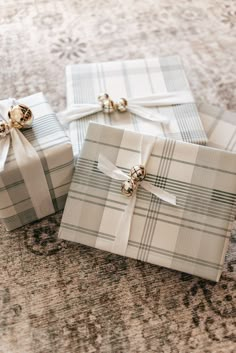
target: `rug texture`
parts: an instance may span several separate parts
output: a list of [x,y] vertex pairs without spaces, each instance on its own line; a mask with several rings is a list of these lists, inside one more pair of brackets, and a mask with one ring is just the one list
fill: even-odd
[[[78,353],[82,352],[121,353],[155,352],[162,353],[232,353],[236,351],[236,237],[233,233],[221,280],[217,284],[188,275],[78,245],[57,240],[57,234],[61,218],[60,213],[10,233],[0,227],[0,353]],[[195,96],[200,101],[206,101],[228,109],[235,109],[236,73],[235,57],[236,35],[236,4],[234,0],[147,0],[143,1],[131,0],[0,0],[0,61],[1,65],[0,84],[0,98],[25,96],[42,90],[56,111],[65,108],[65,64],[169,55],[177,53],[181,55]]]

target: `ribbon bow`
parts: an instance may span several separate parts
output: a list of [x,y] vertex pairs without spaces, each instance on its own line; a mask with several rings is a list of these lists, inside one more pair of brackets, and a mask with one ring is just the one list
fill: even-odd
[[156,112],[152,113],[145,107],[152,107],[167,106],[188,103],[193,103],[194,101],[192,94],[188,91],[176,91],[174,92],[170,92],[151,95],[143,97],[131,98],[128,99],[124,98],[120,98],[117,103],[111,99],[107,93],[100,95],[98,98],[99,103],[95,104],[75,104],[71,105],[68,109],[58,114],[58,116],[62,123],[67,124],[72,121],[80,119],[89,115],[94,114],[100,112],[108,113],[109,114],[115,111],[122,113],[123,112],[128,111],[139,116],[144,119],[160,123],[168,124],[169,120],[170,119],[163,115]]
[[42,165],[37,152],[20,130],[32,127],[33,115],[29,107],[16,101],[14,98],[9,98],[6,104],[2,103],[0,105],[0,173],[4,171],[10,146],[11,143],[15,157],[16,162],[23,178],[35,211],[38,218],[42,218],[51,213],[55,212]]
[[112,249],[114,253],[124,256],[127,248],[131,227],[132,219],[136,201],[136,192],[138,187],[140,186],[153,194],[160,199],[176,206],[176,196],[167,192],[161,188],[155,186],[144,180],[146,176],[145,164],[147,163],[155,142],[155,138],[151,136],[144,136],[143,134],[141,142],[140,165],[131,168],[129,175],[127,175],[104,156],[101,153],[98,158],[98,169],[106,175],[114,179],[123,181],[121,188],[122,193],[131,198],[121,218],[120,223],[116,231],[115,238]]

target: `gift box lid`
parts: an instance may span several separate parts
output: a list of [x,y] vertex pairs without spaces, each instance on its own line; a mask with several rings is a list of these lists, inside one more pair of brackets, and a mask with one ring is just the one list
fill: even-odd
[[[179,91],[191,91],[180,57],[178,55],[170,56],[156,58],[83,64],[72,65],[66,66],[67,92],[67,103],[68,107],[75,104],[96,103],[100,93],[107,92],[115,102],[119,97],[133,98],[155,94]],[[160,124],[156,122],[144,120],[140,116],[126,112],[121,114],[107,114],[99,113],[70,123],[69,129],[75,154],[78,154],[81,148],[89,121],[94,121],[99,123],[103,123],[149,134],[165,136],[194,143],[202,144],[206,144],[207,138],[198,113],[195,102],[169,106],[161,106],[157,108],[150,108],[152,112],[160,113],[170,119],[169,125]]]
[[[218,281],[221,274],[235,212],[236,185],[235,181],[236,167],[236,154],[211,148],[170,139],[156,137],[155,144],[146,166],[147,174],[146,180],[152,184],[166,190],[177,197],[177,206],[166,203],[142,188],[138,187],[136,203],[133,214],[130,234],[125,256],[133,258]],[[142,134],[99,124],[90,123],[84,144],[76,166],[65,208],[59,233],[60,238],[76,242],[110,252],[116,252],[113,246],[117,229],[127,208],[130,199],[121,194],[121,182],[104,175],[98,168],[98,157],[102,154],[124,172],[128,173],[129,169],[139,162],[140,144]]]

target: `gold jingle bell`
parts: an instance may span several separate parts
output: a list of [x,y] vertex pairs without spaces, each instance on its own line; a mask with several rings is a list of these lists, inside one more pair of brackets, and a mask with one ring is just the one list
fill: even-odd
[[0,138],[3,137],[4,137],[8,134],[10,133],[9,125],[4,121],[2,120],[0,120]]
[[121,190],[122,194],[128,197],[131,197],[133,193],[137,188],[137,187],[136,183],[131,179],[127,179],[129,180],[124,181],[121,186]]
[[113,113],[115,109],[115,105],[113,101],[110,99],[108,94],[106,93],[103,94],[98,97],[99,102],[100,102],[104,113]]
[[11,107],[8,113],[9,118],[11,121],[12,126],[19,129],[23,128],[27,128],[31,127],[33,120],[33,114],[30,108],[23,104],[18,104],[16,105]]
[[138,166],[133,166],[130,171],[129,174],[130,178],[136,182],[141,182],[146,176],[146,171],[144,166],[142,165],[136,165]]
[[120,112],[125,112],[127,111],[128,101],[124,98],[120,98],[118,102],[116,104],[116,109]]

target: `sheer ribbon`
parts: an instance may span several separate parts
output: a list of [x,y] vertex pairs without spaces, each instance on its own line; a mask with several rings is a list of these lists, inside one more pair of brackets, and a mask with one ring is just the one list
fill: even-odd
[[[139,116],[144,119],[155,122],[159,123],[168,124],[170,119],[164,115],[156,112],[152,112],[145,108],[165,106],[169,106],[181,104],[193,103],[194,101],[192,94],[188,91],[176,91],[174,92],[168,92],[145,96],[144,97],[130,98],[127,99],[128,104],[127,107],[127,111]],[[84,118],[85,117],[103,111],[102,105],[98,103],[96,104],[89,104],[74,104],[64,111],[60,112],[58,116],[62,124],[68,124],[73,121]]]

